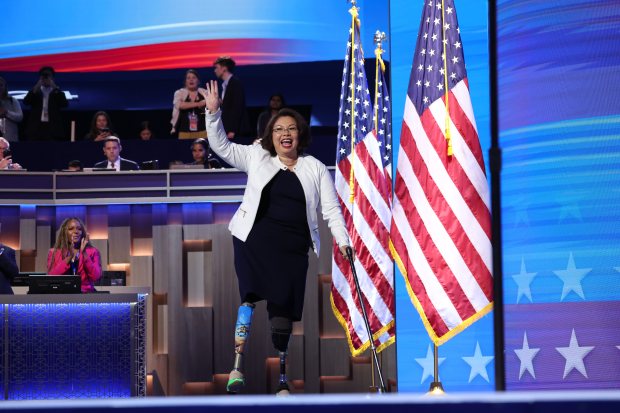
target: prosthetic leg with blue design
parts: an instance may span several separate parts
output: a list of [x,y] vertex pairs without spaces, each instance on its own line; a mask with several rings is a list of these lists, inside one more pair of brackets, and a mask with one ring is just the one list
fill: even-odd
[[290,319],[283,317],[274,317],[271,319],[272,329],[272,342],[279,353],[280,367],[280,375],[278,389],[276,395],[280,396],[289,395],[289,387],[287,383],[286,370],[286,361],[289,339],[292,332],[292,322]]
[[244,387],[245,383],[245,379],[243,373],[241,372],[243,352],[244,347],[249,335],[253,312],[255,305],[245,301],[239,308],[235,331],[235,357],[233,369],[230,373],[227,385],[227,391],[230,393],[236,393]]

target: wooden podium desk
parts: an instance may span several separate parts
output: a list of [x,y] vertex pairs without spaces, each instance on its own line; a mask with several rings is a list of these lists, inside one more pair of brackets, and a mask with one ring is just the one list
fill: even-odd
[[146,300],[150,289],[139,287],[97,287],[101,290],[107,289],[111,293],[75,294],[56,294],[26,295],[24,287],[14,287],[15,295],[0,295],[0,306],[4,322],[0,332],[0,393],[5,400],[45,399],[111,398],[144,397],[146,393]]

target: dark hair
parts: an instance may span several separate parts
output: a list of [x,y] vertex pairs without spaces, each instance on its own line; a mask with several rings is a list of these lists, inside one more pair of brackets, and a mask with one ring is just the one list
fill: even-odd
[[230,73],[233,73],[235,69],[236,65],[235,61],[229,56],[220,56],[215,60],[214,65],[218,64],[227,68]]
[[185,74],[184,82],[185,84],[185,79],[189,73],[194,74],[198,79],[200,84],[200,77],[198,73],[195,69],[188,69]]
[[107,127],[111,132],[112,128],[112,125],[110,116],[104,111],[97,111],[94,115],[91,121],[91,124],[89,134],[90,139],[94,139],[99,133],[99,132],[96,125],[97,123],[97,119],[100,115],[101,116],[105,117],[107,121]]
[[82,170],[82,165],[80,160],[72,160],[68,162],[68,167],[76,167]]
[[147,130],[151,130],[149,121],[142,121],[140,124],[140,131]]
[[2,77],[0,77],[0,81],[4,82],[5,87],[3,92],[0,96],[0,100],[7,100],[9,97],[8,92],[8,88],[6,80]]
[[283,95],[279,93],[275,93],[270,96],[267,104],[267,108],[270,109],[270,104],[271,100],[275,97],[279,97],[281,101],[282,105],[282,109],[283,108],[286,106],[285,99]]
[[51,76],[49,75],[54,76],[55,74],[55,70],[50,66],[44,66],[40,68],[38,73],[39,73],[40,76],[44,76],[46,75]]
[[196,138],[192,143],[190,147],[191,149],[194,145],[198,145],[196,144],[203,146],[206,156],[208,156],[209,148],[208,142],[206,139],[202,138]]
[[261,139],[261,145],[265,150],[269,151],[272,156],[276,156],[276,153],[272,138],[273,128],[278,119],[286,116],[294,118],[298,129],[298,145],[297,150],[299,155],[303,154],[306,148],[308,148],[312,140],[307,122],[296,110],[285,108],[280,110],[277,114],[273,116],[267,125]]

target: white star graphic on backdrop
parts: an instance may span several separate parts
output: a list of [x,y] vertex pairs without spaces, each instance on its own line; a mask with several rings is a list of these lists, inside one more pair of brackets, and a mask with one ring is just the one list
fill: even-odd
[[518,287],[517,297],[516,302],[518,304],[521,297],[524,296],[528,298],[531,303],[532,299],[530,285],[533,279],[537,273],[528,273],[525,265],[524,258],[522,258],[520,272],[521,273],[512,275],[512,277],[516,283]]
[[471,382],[478,374],[485,380],[489,383],[489,379],[486,367],[493,359],[493,356],[483,356],[480,349],[479,342],[476,342],[476,348],[473,356],[465,357],[461,357],[471,368],[468,382]]
[[565,193],[561,194],[558,198],[562,200],[560,207],[560,211],[558,215],[558,223],[560,223],[568,218],[572,218],[573,220],[582,221],[582,217],[581,210],[579,205],[584,199],[584,195],[580,193],[570,192],[572,193]]
[[[428,377],[434,378],[434,356],[430,344],[427,349],[427,353],[425,358],[417,358],[413,359],[423,368],[422,378],[420,383],[422,384]],[[445,357],[438,357],[438,365],[441,365],[446,359]]]
[[583,361],[584,357],[594,349],[594,346],[579,346],[574,329],[572,329],[570,342],[568,347],[556,347],[556,349],[566,360],[563,377],[564,380],[571,370],[576,369],[585,377],[588,378],[585,366]]
[[519,380],[521,380],[522,376],[525,371],[528,371],[533,378],[536,378],[534,369],[533,364],[533,359],[540,350],[540,348],[530,348],[527,337],[527,333],[525,331],[523,339],[523,344],[521,349],[516,349],[514,350],[516,354],[520,361]]
[[524,226],[530,226],[528,210],[529,206],[529,203],[526,198],[522,197],[514,200],[513,207],[515,212],[515,216],[514,227],[519,226],[522,222]]
[[576,268],[572,252],[571,251],[566,270],[560,270],[552,271],[563,281],[563,285],[561,297],[561,302],[572,290],[580,297],[585,300],[585,296],[581,284],[582,279],[593,269],[591,268],[586,268],[578,269]]

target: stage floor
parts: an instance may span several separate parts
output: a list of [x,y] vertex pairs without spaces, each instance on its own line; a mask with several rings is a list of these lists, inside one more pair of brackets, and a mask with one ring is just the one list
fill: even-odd
[[378,394],[304,395],[283,397],[269,396],[241,396],[181,397],[154,397],[127,399],[47,401],[9,401],[0,403],[3,412],[102,412],[113,411],[117,413],[132,412],[189,413],[209,411],[214,412],[242,412],[253,413],[282,412],[307,413],[311,412],[332,413],[368,413],[387,412],[391,413],[410,412],[420,413],[455,412],[538,412],[542,413],[557,412],[567,413],[576,412],[604,412],[615,413],[620,411],[620,390],[600,391],[482,393],[452,394],[441,396],[432,396],[405,394]]

